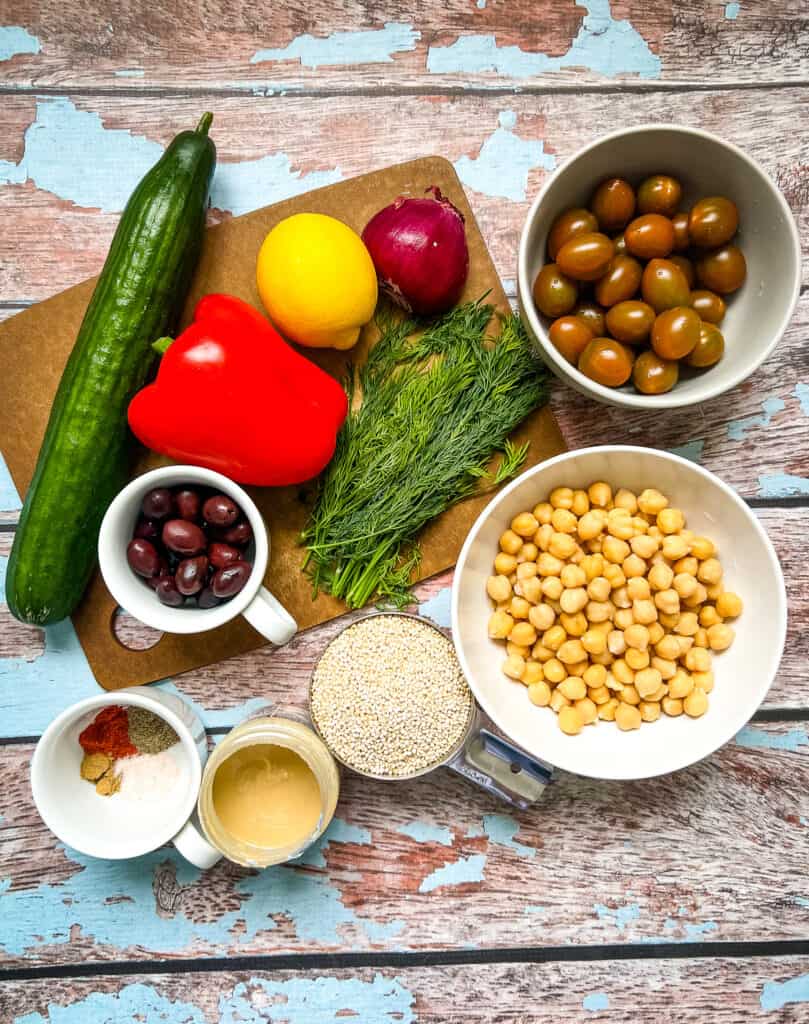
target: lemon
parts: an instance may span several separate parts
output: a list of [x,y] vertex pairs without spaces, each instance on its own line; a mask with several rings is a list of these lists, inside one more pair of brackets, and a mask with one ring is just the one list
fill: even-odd
[[257,262],[257,286],[262,301],[275,326],[288,338],[304,346],[349,349],[358,340],[361,329],[373,316],[377,300],[377,276],[369,253],[359,235],[341,221],[323,214],[303,213],[286,218],[269,232],[260,249]]

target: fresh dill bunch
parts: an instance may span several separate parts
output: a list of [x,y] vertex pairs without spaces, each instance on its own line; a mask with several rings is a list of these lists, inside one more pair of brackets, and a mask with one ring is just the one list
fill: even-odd
[[[524,463],[529,445],[516,447],[508,436],[525,417],[547,400],[547,374],[534,356],[518,316],[500,317],[500,336],[490,340],[485,334],[495,309],[481,300],[460,305],[424,329],[417,322],[397,316],[385,306],[376,317],[381,336],[358,373],[350,367],[345,387],[352,407],[338,438],[335,454],[321,481],[309,524],[301,536],[307,550],[306,566],[316,591],[322,589],[358,608],[375,596],[396,606],[407,604],[409,583],[421,557],[415,539],[420,529],[459,500],[481,490],[481,483],[494,487],[516,474]],[[502,458],[493,474],[486,469],[498,452]],[[354,409],[357,386],[362,402]]]

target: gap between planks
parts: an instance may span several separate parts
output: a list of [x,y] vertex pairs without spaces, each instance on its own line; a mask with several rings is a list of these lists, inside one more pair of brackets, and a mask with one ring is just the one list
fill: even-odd
[[55,978],[70,978],[117,975],[199,974],[221,971],[291,970],[298,971],[350,968],[404,968],[467,965],[567,962],[591,962],[604,960],[739,959],[809,955],[809,940],[778,940],[772,941],[638,943],[551,947],[513,947],[467,950],[427,950],[416,952],[286,954],[250,956],[183,958],[141,961],[97,961],[90,963],[4,969],[0,974],[5,982]]

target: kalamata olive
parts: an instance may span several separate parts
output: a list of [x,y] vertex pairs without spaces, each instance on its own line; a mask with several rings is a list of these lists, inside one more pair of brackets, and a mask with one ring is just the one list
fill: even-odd
[[159,566],[157,575],[148,579],[144,579],[147,585],[154,589],[161,578],[174,575],[170,571],[168,562],[164,556],[159,555]]
[[252,570],[252,566],[247,561],[238,561],[217,570],[212,579],[211,588],[215,596],[220,599],[229,598],[240,592],[246,583]]
[[548,236],[547,247],[550,260],[554,261],[560,248],[569,240],[579,234],[599,231],[599,225],[593,213],[583,208],[573,208],[562,213],[554,221]]
[[720,294],[728,294],[737,290],[743,283],[746,277],[746,263],[744,255],[739,248],[733,245],[728,245],[708,253],[696,261],[696,272],[698,280],[707,289]]
[[222,532],[221,539],[225,544],[241,547],[245,546],[253,539],[253,532],[247,520],[242,520]]
[[688,355],[685,360],[688,365],[697,368],[704,368],[714,365],[722,358],[724,351],[724,337],[715,324],[703,321],[700,325],[699,338],[696,346]]
[[564,274],[554,262],[544,266],[537,275],[532,290],[533,297],[538,309],[547,316],[554,318],[561,316],[569,312],[575,304],[577,297],[577,286],[575,282]]
[[179,517],[186,520],[195,521],[199,518],[201,502],[200,496],[198,492],[191,489],[184,488],[176,491],[174,495],[175,506]]
[[653,350],[664,360],[676,360],[682,358],[692,351],[699,339],[700,323],[698,315],[690,307],[680,306],[661,312],[656,318],[651,331],[651,343]]
[[181,519],[171,519],[164,524],[162,531],[162,542],[170,551],[185,557],[193,556],[205,550],[206,546],[206,538],[201,528],[194,523]]
[[160,557],[156,548],[149,540],[142,538],[134,538],[128,543],[126,554],[128,564],[133,571],[140,576],[148,578],[158,575],[160,564]]
[[686,279],[679,267],[667,259],[652,259],[643,270],[641,286],[643,299],[658,313],[674,307],[687,305],[690,300],[690,290]]
[[640,214],[656,213],[671,218],[674,214],[680,202],[682,195],[682,189],[680,183],[673,177],[666,175],[658,174],[647,178],[639,185],[637,193],[637,209]]
[[203,506],[203,516],[206,522],[216,526],[227,527],[234,523],[240,514],[240,509],[232,499],[225,495],[217,494],[207,499]]
[[219,542],[213,542],[208,547],[208,559],[211,565],[217,568],[221,568],[231,563],[242,559],[242,552],[235,547]]
[[209,586],[201,590],[197,599],[197,606],[202,609],[205,609],[213,607],[221,603],[213,592],[212,588]]
[[598,221],[599,226],[602,231],[619,231],[623,229],[633,215],[635,208],[635,194],[630,184],[625,180],[618,178],[610,178],[600,184],[593,195],[590,206]]
[[137,523],[133,532],[133,537],[151,540],[157,539],[159,535],[159,528],[155,521],[149,519],[141,518]]
[[184,598],[177,588],[174,579],[169,576],[165,577],[161,577],[154,587],[155,592],[159,600],[164,604],[168,606],[175,607],[181,606],[184,602]]
[[703,248],[716,248],[728,242],[736,232],[739,222],[738,209],[733,201],[721,196],[713,196],[699,200],[690,211],[688,228],[691,244]]
[[183,596],[189,596],[199,592],[205,584],[208,565],[208,560],[206,556],[196,556],[181,561],[174,576],[176,587]]
[[581,281],[592,281],[601,277],[606,271],[614,253],[613,243],[607,235],[597,232],[578,235],[564,244],[557,255],[557,265],[562,272],[569,277]]
[[677,254],[673,254],[668,257],[669,261],[679,268],[683,274],[687,282],[690,290],[696,282],[696,276],[693,263],[690,259],[682,255]]
[[594,302],[582,300],[575,305],[572,311],[572,315],[583,322],[592,332],[594,337],[604,336],[606,330],[604,310]]
[[171,492],[166,488],[155,488],[150,491],[144,496],[141,506],[144,517],[158,520],[166,518],[171,512],[173,507],[173,501]]
[[578,368],[586,376],[600,384],[610,387],[617,387],[625,383],[631,375],[633,359],[629,350],[619,342],[610,338],[594,338],[583,351],[579,359]]
[[576,365],[579,355],[594,336],[589,327],[580,319],[572,315],[568,315],[555,320],[549,328],[549,336],[551,341],[560,353],[572,364]]
[[674,235],[674,251],[680,252],[686,250],[690,244],[688,229],[689,214],[686,212],[680,212],[671,218]]
[[701,321],[720,324],[724,318],[726,311],[726,304],[720,296],[708,290],[696,290],[692,292],[690,306],[699,314]]
[[647,340],[656,316],[654,309],[645,302],[634,300],[629,300],[617,304],[608,311],[606,318],[606,325],[609,332],[612,336],[623,343],[634,345],[643,343]]
[[671,220],[658,214],[645,214],[633,220],[627,227],[624,233],[628,251],[633,255],[642,259],[649,259],[666,257],[673,250],[674,242],[674,231]]
[[670,391],[677,384],[679,373],[679,365],[677,361],[663,359],[651,350],[646,350],[637,357],[633,367],[632,379],[636,390],[644,394],[655,395]]
[[639,288],[643,271],[639,262],[630,255],[615,255],[610,262],[606,272],[597,282],[595,286],[595,298],[602,307],[609,307],[633,297]]
[[614,254],[627,255],[627,250],[626,243],[624,234],[623,232],[613,238]]

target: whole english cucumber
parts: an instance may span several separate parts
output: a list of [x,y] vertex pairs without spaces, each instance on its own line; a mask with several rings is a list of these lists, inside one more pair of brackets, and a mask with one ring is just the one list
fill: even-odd
[[58,388],[33,477],[27,493],[9,561],[6,584],[7,604],[16,619],[39,626],[61,620],[76,608],[94,567],[99,526],[110,501],[126,482],[133,442],[127,426],[127,407],[135,392],[143,386],[155,356],[153,341],[175,330],[201,249],[209,189],[216,160],[215,147],[207,135],[213,115],[205,113],[195,131],[181,132],[138,185],[126,206]]

